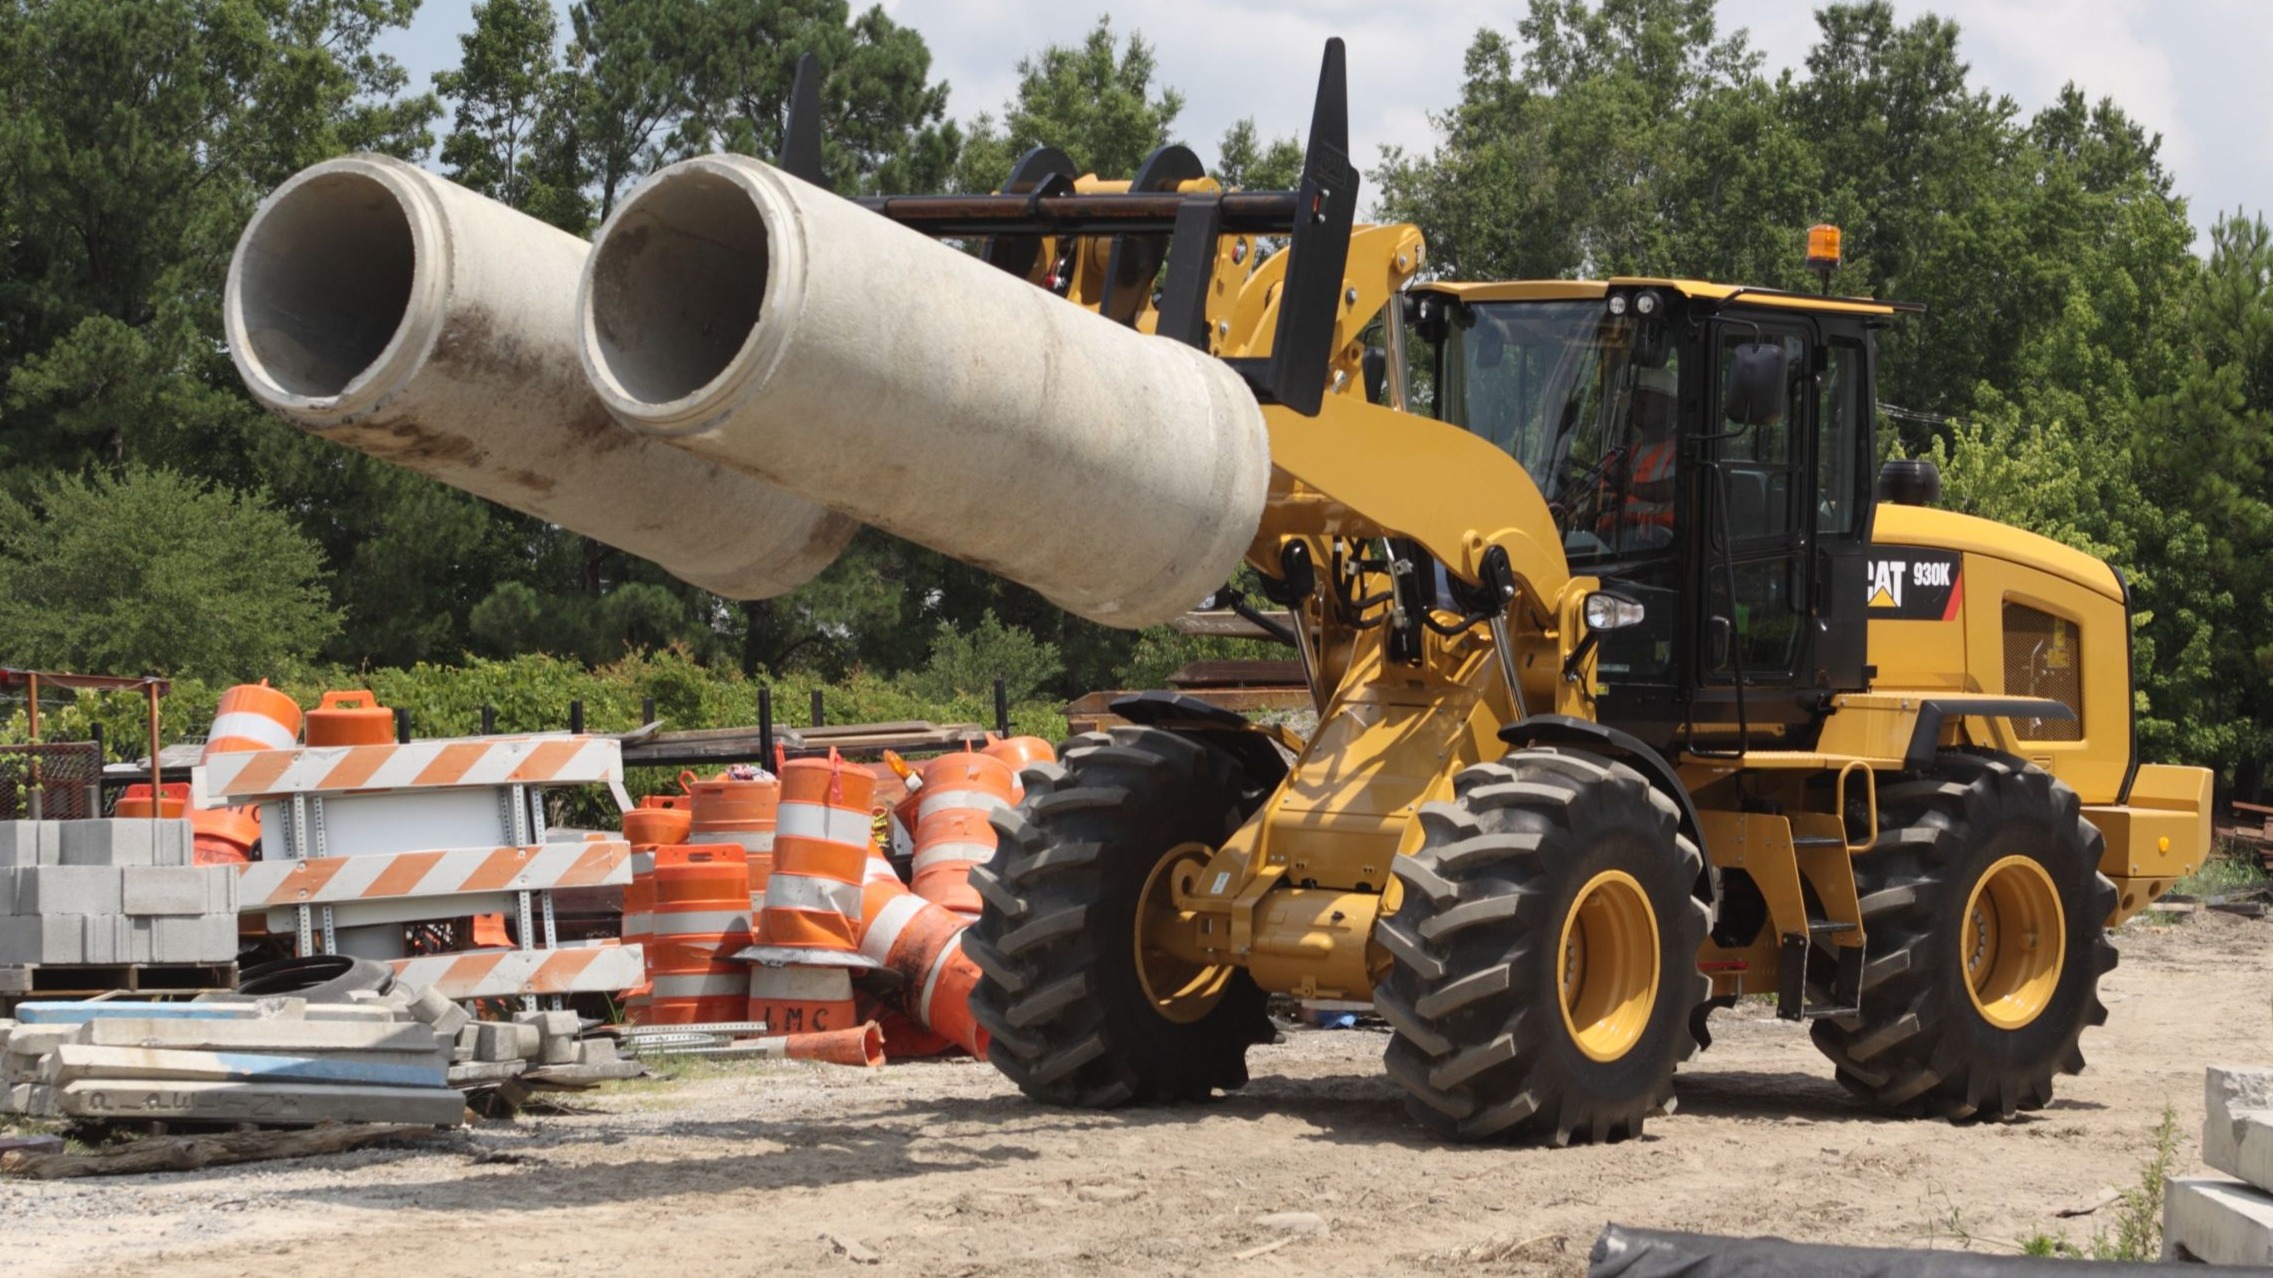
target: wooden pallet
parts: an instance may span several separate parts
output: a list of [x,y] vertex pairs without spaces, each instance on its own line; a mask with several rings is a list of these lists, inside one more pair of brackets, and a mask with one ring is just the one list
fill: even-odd
[[37,999],[79,999],[114,993],[186,995],[235,990],[237,983],[237,964],[229,962],[202,964],[144,964],[0,966],[0,1015],[12,1011],[17,1003]]

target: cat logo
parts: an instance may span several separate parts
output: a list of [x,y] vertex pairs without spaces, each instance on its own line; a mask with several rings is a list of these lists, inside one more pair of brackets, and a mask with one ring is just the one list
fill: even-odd
[[1919,549],[1889,548],[1875,551],[1866,564],[1867,615],[1874,620],[1954,620],[1962,600],[1961,559],[1957,553]]

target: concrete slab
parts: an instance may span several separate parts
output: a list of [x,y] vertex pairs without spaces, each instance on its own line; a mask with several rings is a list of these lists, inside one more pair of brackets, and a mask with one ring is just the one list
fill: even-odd
[[549,1065],[527,1071],[526,1077],[533,1081],[568,1083],[589,1083],[638,1077],[645,1073],[645,1067],[636,1061],[616,1061],[607,1063],[589,1064]]
[[273,1012],[273,1003],[268,1000],[237,1002],[199,1002],[177,1003],[129,1000],[107,1000],[99,1002],[55,1000],[20,1003],[15,1011],[18,1021],[25,1025],[75,1024],[100,1019],[148,1019],[233,1020],[256,1019]]
[[436,1051],[343,1053],[337,1056],[316,1056],[63,1044],[43,1059],[43,1081],[60,1085],[91,1079],[128,1080],[292,1082],[424,1088],[445,1087],[446,1060]]
[[494,1062],[472,1061],[452,1065],[448,1072],[449,1082],[454,1086],[500,1081],[521,1075],[528,1067],[528,1061],[516,1060]]
[[544,1042],[536,1027],[517,1023],[490,1022],[477,1022],[471,1027],[476,1037],[472,1059],[485,1062],[536,1059]]
[[2164,1259],[2178,1259],[2180,1254],[2212,1264],[2273,1266],[2273,1196],[2238,1182],[2206,1178],[2181,1178],[2167,1182],[2164,1209]]
[[126,1121],[175,1119],[289,1126],[328,1122],[385,1122],[455,1126],[463,1120],[464,1100],[455,1089],[290,1083],[80,1081],[58,1088],[57,1105],[64,1115]]
[[2208,1166],[2273,1192],[2273,1069],[2212,1065],[2205,1074],[2205,1121],[2202,1136],[2202,1159]]
[[440,1054],[441,1043],[428,1027],[417,1023],[375,1023],[269,1020],[198,1020],[120,1019],[90,1022],[78,1029],[77,1041],[108,1047],[160,1047],[172,1049],[263,1052],[281,1054],[330,1054],[362,1052]]
[[122,913],[124,873],[119,867],[95,865],[56,865],[19,868],[9,872],[12,878],[13,912],[20,915],[105,915]]

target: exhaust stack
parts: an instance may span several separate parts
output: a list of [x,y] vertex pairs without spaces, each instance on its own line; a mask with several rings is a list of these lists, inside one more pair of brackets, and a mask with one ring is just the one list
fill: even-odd
[[730,598],[765,598],[794,589],[831,563],[858,528],[854,522],[753,477],[622,429],[611,420],[583,375],[577,351],[576,289],[590,248],[585,242],[414,166],[385,156],[359,155],[322,162],[294,175],[263,202],[241,236],[227,279],[225,322],[232,356],[258,401],[313,433],[654,561],[683,579]]
[[1033,588],[1064,608],[1104,624],[1133,628],[1168,621],[1227,580],[1247,550],[1261,518],[1271,471],[1265,427],[1252,391],[1223,363],[1176,341],[1140,334],[759,161],[724,155],[687,160],[655,173],[621,204],[596,238],[581,290],[581,357],[601,400],[621,423]]

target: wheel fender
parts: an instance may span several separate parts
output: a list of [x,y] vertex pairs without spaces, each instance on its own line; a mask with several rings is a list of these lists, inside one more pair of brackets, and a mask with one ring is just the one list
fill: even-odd
[[[1578,745],[1630,765],[1670,798],[1679,810],[1679,830],[1701,851],[1707,849],[1696,807],[1671,764],[1649,744],[1630,734],[1593,721],[1557,714],[1538,714],[1503,727],[1497,735],[1512,749],[1550,745]],[[1697,897],[1717,912],[1719,879],[1708,854],[1705,874],[1699,878]]]
[[1240,764],[1251,781],[1267,793],[1282,783],[1290,768],[1287,760],[1271,737],[1257,725],[1235,712],[1185,694],[1166,691],[1147,691],[1117,698],[1108,706],[1113,713],[1130,722],[1173,732],[1224,752]]

